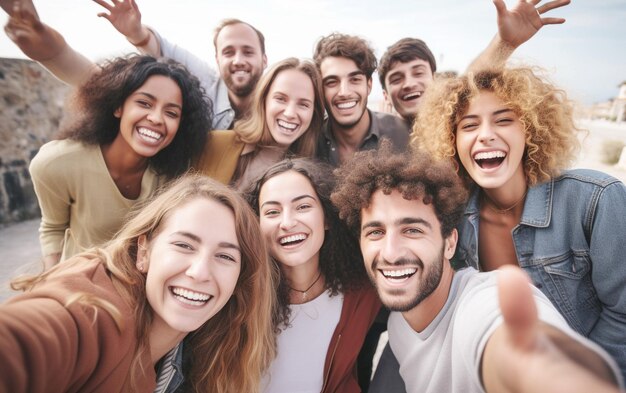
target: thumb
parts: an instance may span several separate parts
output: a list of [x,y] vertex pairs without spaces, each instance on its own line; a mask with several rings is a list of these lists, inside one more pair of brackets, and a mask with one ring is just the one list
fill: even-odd
[[512,345],[522,350],[530,349],[534,344],[537,336],[538,322],[538,317],[537,310],[531,287],[529,278],[519,267],[513,266],[504,266],[498,270],[498,293],[501,311],[504,319],[504,327],[510,340],[512,340]]
[[499,17],[503,16],[506,13],[507,9],[505,4],[503,0],[493,0],[494,5],[496,8],[496,9],[498,16]]

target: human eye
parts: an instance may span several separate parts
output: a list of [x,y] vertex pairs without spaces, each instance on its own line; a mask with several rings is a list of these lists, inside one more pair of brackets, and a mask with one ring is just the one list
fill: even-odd
[[363,81],[363,76],[362,75],[358,75],[351,77],[351,79],[350,79],[352,83],[361,83],[362,79]]
[[403,232],[408,235],[418,235],[424,233],[422,229],[415,227],[408,227],[410,228],[406,228]]
[[179,113],[175,111],[167,111],[165,112],[168,117],[173,118],[175,119],[180,117]]
[[303,101],[299,103],[299,106],[303,108],[307,109],[311,107],[311,103],[306,101]]
[[278,209],[269,209],[263,212],[263,214],[264,216],[269,217],[273,217],[279,215],[280,213]]
[[333,87],[337,85],[337,80],[335,79],[331,79],[324,81],[324,86],[327,87]]
[[136,102],[139,106],[146,108],[149,108],[151,104],[150,103],[150,102],[144,99],[137,99]]
[[228,57],[233,56],[235,52],[232,48],[227,48],[222,51],[222,55]]
[[312,208],[313,207],[312,204],[308,203],[303,203],[299,205],[298,205],[296,209],[299,211],[308,210]]
[[380,239],[384,235],[384,231],[381,229],[370,229],[372,230],[367,230],[364,235],[366,239],[375,240]]
[[395,85],[399,83],[401,80],[401,78],[399,77],[394,77],[389,80],[389,84],[391,85]]
[[172,243],[176,248],[178,248],[182,251],[192,251],[194,250],[193,246],[186,242],[180,241],[176,241]]
[[514,121],[512,118],[508,117],[503,117],[505,118],[500,118],[496,120],[496,124],[501,125],[506,125],[510,124]]
[[218,259],[221,259],[227,261],[236,263],[238,260],[236,257],[228,253],[219,253],[216,255]]
[[476,129],[478,125],[478,123],[473,121],[469,121],[465,122],[461,122],[457,127],[457,130],[460,131],[472,131]]

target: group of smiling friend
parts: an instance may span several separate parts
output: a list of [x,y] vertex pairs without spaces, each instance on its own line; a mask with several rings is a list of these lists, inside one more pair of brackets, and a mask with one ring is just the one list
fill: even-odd
[[[17,278],[12,286],[26,291],[0,307],[0,385],[5,391],[414,392],[457,392],[620,391],[626,374],[626,269],[619,264],[619,242],[611,241],[611,233],[626,233],[624,184],[608,175],[588,170],[568,170],[578,145],[571,104],[563,93],[529,68],[504,68],[508,55],[545,25],[565,21],[542,15],[570,1],[519,1],[511,10],[497,0],[499,33],[462,77],[435,77],[436,63],[428,46],[420,39],[404,38],[388,48],[379,63],[365,39],[335,32],[318,40],[312,61],[289,58],[268,67],[263,34],[237,18],[224,20],[214,33],[217,70],[143,24],[134,0],[96,1],[107,11],[100,14],[144,54],[124,57],[96,65],[72,49],[57,31],[41,22],[30,0],[0,3],[11,16],[5,30],[24,53],[76,88],[60,136],[43,146],[29,167],[42,212],[40,235],[46,271],[36,277]],[[394,114],[367,109],[375,70]],[[372,355],[380,332],[388,324],[389,340],[371,380]]]

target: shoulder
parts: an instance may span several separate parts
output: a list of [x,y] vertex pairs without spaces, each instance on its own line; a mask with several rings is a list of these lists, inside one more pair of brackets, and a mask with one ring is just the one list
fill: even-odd
[[65,167],[80,167],[80,160],[89,159],[95,156],[98,152],[99,146],[95,145],[88,145],[78,141],[65,139],[52,141],[45,144],[41,147],[39,151],[31,161],[29,169],[33,172],[38,172],[62,169]]
[[620,180],[606,173],[590,169],[574,169],[565,171],[553,180],[556,185],[576,185],[580,186],[589,185],[604,187],[614,183],[621,183]]
[[392,132],[405,132],[408,136],[409,130],[409,126],[403,119],[398,116],[386,113],[371,111],[372,116],[378,123],[381,128],[381,132],[387,131]]

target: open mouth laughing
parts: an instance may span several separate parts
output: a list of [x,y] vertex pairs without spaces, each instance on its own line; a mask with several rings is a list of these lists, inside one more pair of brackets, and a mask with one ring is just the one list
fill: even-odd
[[507,155],[506,152],[499,150],[495,151],[485,151],[474,154],[473,158],[479,167],[483,169],[490,169],[495,168],[502,164]]
[[400,98],[404,101],[413,101],[418,99],[422,96],[422,92],[416,91],[404,95]]
[[168,288],[172,294],[176,299],[182,303],[193,306],[202,306],[206,304],[213,296],[205,293],[193,291],[191,290],[179,287],[172,287],[174,286]]
[[402,283],[406,281],[416,273],[418,269],[416,268],[405,268],[397,270],[381,269],[378,270],[382,275],[385,279],[391,283],[397,284]]
[[280,119],[278,119],[277,122],[278,127],[284,132],[287,133],[293,133],[299,126],[299,124],[290,122]]
[[284,247],[295,246],[301,243],[307,239],[308,237],[309,236],[303,233],[296,233],[298,234],[293,234],[281,237],[278,240],[279,244]]
[[343,110],[351,109],[355,107],[357,105],[357,101],[355,100],[351,100],[353,101],[347,101],[335,103],[335,105],[338,109]]
[[150,129],[143,127],[138,127],[137,132],[141,138],[143,140],[151,144],[153,144],[157,143],[163,138],[163,134],[160,133]]

